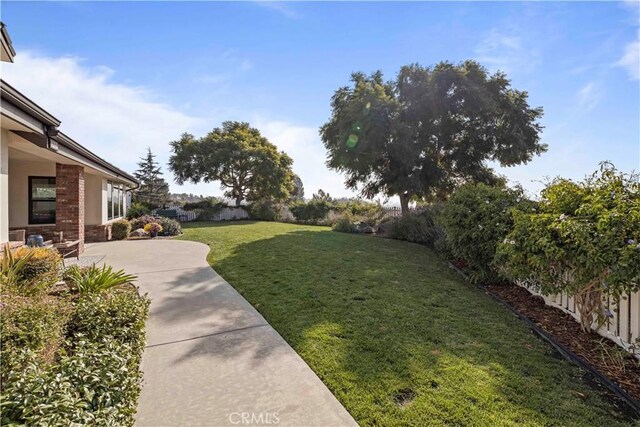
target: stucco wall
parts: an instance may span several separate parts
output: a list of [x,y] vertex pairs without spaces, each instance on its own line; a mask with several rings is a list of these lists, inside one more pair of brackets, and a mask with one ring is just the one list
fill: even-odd
[[103,224],[106,220],[106,180],[97,175],[92,175],[87,173],[85,176],[85,225],[92,225]]
[[10,227],[24,227],[28,225],[28,176],[37,176],[56,177],[56,171],[55,163],[46,161],[9,160],[9,168],[11,175],[9,181],[9,223]]
[[9,137],[8,132],[5,128],[0,131],[0,242],[5,242],[8,240],[9,220],[9,198],[8,175],[9,162],[8,155],[8,147]]

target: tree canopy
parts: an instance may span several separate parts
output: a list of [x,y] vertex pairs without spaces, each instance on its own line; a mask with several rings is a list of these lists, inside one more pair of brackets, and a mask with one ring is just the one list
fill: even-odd
[[487,164],[494,160],[504,167],[529,162],[533,156],[546,152],[546,145],[540,142],[542,108],[530,108],[527,92],[514,89],[502,71],[491,74],[474,60],[457,64],[441,62],[432,67],[425,67],[415,64],[402,67],[395,81],[385,82],[380,70],[368,76],[362,73],[351,74],[353,85],[339,88],[332,97],[332,117],[320,129],[321,138],[328,151],[327,166],[346,174],[346,187],[360,189],[363,196],[371,198],[380,193],[389,196],[398,195],[405,212],[411,199],[424,200],[442,199],[448,196],[455,187],[467,182],[481,182],[492,184],[502,181]]
[[294,174],[293,177],[293,189],[290,194],[291,200],[296,201],[300,201],[304,200],[304,186],[302,181],[300,177],[296,174]]
[[162,175],[161,169],[155,160],[155,156],[151,151],[150,147],[148,147],[146,156],[142,157],[138,163],[138,169],[134,173],[135,178],[140,182],[140,186],[133,193],[133,199],[138,202],[143,203],[151,207],[157,207],[166,203],[169,198],[169,187]]
[[286,200],[294,189],[292,166],[292,159],[261,135],[259,131],[245,122],[225,121],[220,128],[215,128],[204,137],[196,138],[192,134],[184,133],[179,140],[171,142],[172,154],[169,161],[169,165],[176,178],[177,182],[181,184],[188,181],[193,183],[218,181],[225,190],[225,196],[234,199],[238,206],[244,200],[253,201],[263,199]]

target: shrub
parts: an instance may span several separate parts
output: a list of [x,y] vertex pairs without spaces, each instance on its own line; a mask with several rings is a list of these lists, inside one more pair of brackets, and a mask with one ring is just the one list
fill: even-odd
[[402,217],[390,222],[388,226],[387,236],[394,239],[403,240],[429,245],[433,248],[435,241],[444,234],[441,229],[436,223],[430,210],[426,210],[419,213],[412,213],[404,215]]
[[131,231],[132,227],[130,222],[124,219],[116,221],[112,223],[111,228],[112,240],[121,240],[126,239],[129,235]]
[[40,361],[51,361],[55,352],[62,342],[64,329],[71,310],[71,305],[69,301],[41,295],[30,297],[21,296],[9,293],[3,296],[2,314],[0,318],[0,338],[3,363],[15,357],[21,350],[26,349],[33,351],[37,354]]
[[511,230],[513,223],[511,209],[532,209],[533,204],[524,198],[522,189],[518,188],[513,189],[494,187],[483,184],[469,184],[460,187],[443,207],[439,218],[445,230],[450,247],[454,256],[464,259],[468,263],[470,280],[477,281],[495,280],[498,276],[492,265],[497,246]]
[[79,341],[74,353],[70,355],[62,355],[58,363],[53,366],[42,366],[31,351],[24,349],[20,357],[24,369],[12,369],[3,385],[2,396],[3,407],[2,416],[2,424],[47,425],[133,425],[137,401],[140,392],[142,376],[137,366],[139,356],[135,355],[129,345],[120,343],[107,337],[98,342]]
[[68,320],[65,346],[55,363],[43,364],[37,352],[27,346],[18,348],[12,357],[3,357],[2,405],[2,424],[51,425],[133,425],[137,401],[140,392],[142,376],[139,367],[145,340],[144,322],[148,314],[149,299],[131,290],[88,295],[80,298],[73,314]]
[[47,289],[60,280],[62,271],[62,257],[56,250],[45,248],[30,248],[24,247],[17,250],[14,255],[15,259],[19,260],[24,257],[28,258],[21,270],[21,284],[20,288],[23,293],[31,293]]
[[151,215],[144,215],[142,216],[134,219],[130,221],[132,229],[134,230],[138,229],[143,228],[146,224],[155,222],[157,221],[156,217],[155,217]]
[[0,259],[0,285],[4,288],[8,287],[11,288],[17,288],[22,284],[23,278],[23,271],[27,263],[34,256],[34,251],[30,251],[19,258],[15,257],[8,243],[6,243],[3,248],[2,256]]
[[557,178],[543,190],[539,210],[535,212],[513,212],[513,229],[498,247],[496,262],[506,276],[514,280],[523,279],[527,280],[544,294],[553,294],[564,292],[575,297],[576,306],[580,314],[582,330],[589,331],[594,320],[601,322],[612,314],[604,312],[602,302],[604,296],[609,295],[615,297],[640,290],[640,184],[637,176],[620,173],[610,163],[603,163],[599,172],[583,182],[577,183]]
[[353,216],[348,212],[344,212],[340,217],[334,224],[332,228],[333,231],[349,233],[354,232],[355,226],[355,222]]
[[65,277],[70,287],[81,294],[103,292],[112,288],[124,285],[135,281],[137,277],[134,275],[125,274],[124,270],[113,271],[112,266],[103,265],[101,269],[95,265],[85,268],[80,268],[76,266],[70,267],[65,273]]
[[162,234],[166,236],[173,236],[180,235],[182,232],[181,228],[181,224],[176,220],[169,218],[161,217],[158,221],[162,229]]
[[146,204],[138,202],[133,202],[127,210],[127,219],[131,220],[137,218],[141,216],[150,214],[150,208]]
[[144,225],[144,231],[151,234],[152,235],[160,233],[164,230],[163,229],[161,225],[155,222],[151,222]]
[[313,199],[308,202],[302,201],[295,202],[289,205],[289,209],[294,216],[295,220],[304,222],[317,223],[325,219],[332,208],[332,203],[328,201],[320,199]]
[[259,200],[253,202],[248,208],[249,214],[252,219],[270,221],[276,221],[284,219],[285,215],[284,210],[284,206],[280,203],[270,200]]
[[82,335],[95,342],[105,336],[110,336],[123,343],[128,343],[135,350],[141,352],[144,348],[144,329],[150,301],[146,296],[140,296],[135,288],[131,288],[111,292],[88,294],[81,297],[70,321],[68,327],[69,333],[78,336]]

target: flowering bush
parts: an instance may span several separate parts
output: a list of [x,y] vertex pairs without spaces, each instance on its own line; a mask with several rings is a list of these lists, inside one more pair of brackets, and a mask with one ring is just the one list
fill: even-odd
[[556,179],[543,190],[539,212],[515,212],[513,217],[514,227],[498,248],[496,261],[505,275],[513,279],[529,279],[544,295],[565,292],[575,297],[576,305],[580,315],[582,330],[589,331],[594,320],[603,321],[606,314],[602,307],[602,297],[608,294],[618,298],[621,294],[640,290],[640,186],[637,176],[620,173],[610,163],[603,163],[599,172],[583,182],[577,183],[562,179]]
[[161,226],[162,230],[162,234],[166,236],[174,236],[178,235],[182,233],[180,222],[177,221],[177,220],[165,217],[161,217],[158,221]]
[[460,187],[442,209],[439,219],[445,230],[450,248],[454,256],[464,259],[470,268],[469,276],[472,281],[484,281],[497,278],[498,274],[492,265],[498,243],[502,241],[510,231],[513,223],[511,212],[512,208],[531,211],[535,205],[524,197],[522,189],[518,188],[494,187],[483,184],[469,184]]
[[151,215],[142,215],[144,216],[137,217],[130,221],[133,230],[134,230],[142,228],[147,224],[152,223],[157,221],[156,217],[155,217]]
[[164,230],[163,229],[161,225],[155,222],[154,222],[144,225],[144,231],[152,235],[160,233]]

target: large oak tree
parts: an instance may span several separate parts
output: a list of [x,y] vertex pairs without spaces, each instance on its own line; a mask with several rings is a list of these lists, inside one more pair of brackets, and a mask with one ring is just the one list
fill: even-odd
[[225,196],[234,199],[238,206],[244,200],[252,201],[261,199],[286,200],[294,188],[293,180],[292,159],[261,135],[259,131],[244,122],[227,121],[223,123],[221,128],[216,128],[202,138],[197,138],[187,133],[183,134],[179,140],[171,142],[172,152],[169,162],[170,169],[174,173],[177,182],[181,184],[188,181],[193,183],[218,181],[225,190]]
[[411,199],[430,200],[446,198],[456,187],[465,182],[497,183],[501,180],[487,164],[494,160],[504,167],[529,162],[533,156],[546,152],[546,145],[540,142],[542,108],[530,108],[527,92],[514,89],[502,71],[491,74],[474,60],[457,64],[442,62],[432,67],[424,67],[417,64],[402,67],[394,82],[384,82],[382,73],[378,71],[368,76],[362,73],[351,74],[353,85],[339,88],[332,97],[332,117],[320,129],[321,138],[328,151],[327,166],[346,174],[347,188],[360,188],[362,195],[371,198],[381,193],[387,196],[399,196],[403,212],[407,211]]

